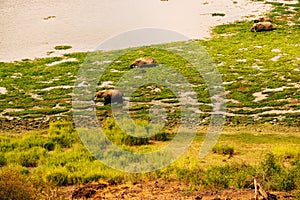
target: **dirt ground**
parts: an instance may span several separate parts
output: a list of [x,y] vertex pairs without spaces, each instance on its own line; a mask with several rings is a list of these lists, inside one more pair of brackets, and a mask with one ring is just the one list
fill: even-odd
[[[188,189],[189,188],[188,184],[180,182],[172,182],[154,181],[138,183],[122,184],[117,184],[112,181],[108,183],[101,182],[95,183],[89,183],[84,185],[78,186],[64,193],[65,196],[72,200],[79,199],[103,199],[110,200],[114,199],[147,200],[228,200],[243,199],[247,200],[254,199],[254,189],[249,189],[241,190],[229,189],[218,191],[205,191],[189,192]],[[269,192],[269,199],[295,199],[292,193],[276,192]],[[260,195],[259,199],[263,199]]]

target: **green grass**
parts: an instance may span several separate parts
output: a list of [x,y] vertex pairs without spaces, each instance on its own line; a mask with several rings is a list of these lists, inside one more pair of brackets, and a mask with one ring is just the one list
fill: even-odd
[[42,19],[47,20],[56,18],[56,16],[49,16]]
[[[200,130],[191,146],[186,154],[170,165],[162,169],[150,173],[132,174],[118,171],[108,167],[96,160],[94,156],[87,151],[74,131],[72,123],[66,122],[52,123],[48,131],[42,131],[26,132],[18,134],[2,134],[0,138],[0,145],[1,153],[0,158],[2,167],[0,171],[4,173],[13,166],[22,171],[34,180],[39,178],[45,184],[60,186],[77,184],[100,180],[114,180],[118,182],[150,180],[159,179],[170,181],[178,179],[192,183],[191,187],[197,190],[207,188],[248,188],[254,176],[262,178],[267,187],[273,190],[291,190],[300,189],[297,185],[299,181],[300,143],[299,131],[297,128],[264,126],[255,127],[259,130],[251,130],[251,127],[230,127],[226,128],[214,150],[204,159],[198,159],[198,151],[204,139],[206,128]],[[159,142],[158,140],[165,140],[167,136],[158,135],[157,138],[152,138],[148,144],[142,143],[138,145],[131,143],[126,147],[127,141],[122,139],[122,135],[118,136],[121,132],[117,130],[113,122],[109,119],[105,127],[107,136],[111,138],[110,131],[115,130],[111,140],[117,145],[128,150],[139,152],[152,152],[165,146],[168,142]],[[294,133],[286,136],[288,130]],[[263,128],[264,134],[259,133]],[[153,139],[157,140],[154,144]],[[285,184],[286,180],[290,182]]]
[[73,48],[71,47],[73,46],[65,45],[57,45],[59,46],[55,46],[54,49],[57,50],[65,50]]
[[221,13],[212,13],[213,18],[215,16],[219,16],[223,17],[227,14]]
[[234,148],[230,146],[226,145],[218,145],[214,147],[213,146],[212,152],[214,153],[226,155],[233,155],[234,152]]

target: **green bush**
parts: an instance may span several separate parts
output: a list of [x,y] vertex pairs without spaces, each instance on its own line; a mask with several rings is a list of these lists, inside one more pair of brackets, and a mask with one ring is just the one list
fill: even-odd
[[27,167],[37,167],[38,163],[38,158],[39,160],[38,156],[34,155],[32,155],[29,153],[24,153],[20,154],[19,160],[19,164],[22,166]]
[[0,151],[4,153],[4,152],[8,152],[13,150],[17,147],[17,143],[12,142],[12,140],[11,139],[7,137],[1,136],[0,139]]
[[300,177],[300,165],[298,160],[294,166],[289,167],[285,167],[279,162],[279,158],[277,157],[272,153],[268,153],[265,158],[262,162],[260,166],[262,172],[261,176],[264,177],[263,181],[265,186],[267,186],[269,190],[290,191],[292,190],[299,189]]
[[51,143],[52,142],[59,145],[63,148],[69,148],[73,145],[72,144],[79,141],[79,139],[75,133],[76,133],[72,123],[70,122],[52,122],[54,123],[50,123],[49,130],[49,137],[51,141],[48,142],[47,147],[51,149],[55,148],[54,147]]
[[[109,118],[111,119],[107,119],[104,124],[104,131],[109,140],[118,145],[127,145],[131,146],[136,145],[144,145],[149,143],[149,138],[141,137],[135,137],[126,133],[121,130],[114,120],[115,119]],[[139,131],[140,130],[136,130],[135,127],[125,127],[125,129],[129,130],[133,133],[135,133]]]
[[74,131],[73,125],[72,122],[52,122],[49,124],[49,128],[48,132],[50,136],[56,135],[60,135],[60,134],[65,132],[68,133],[73,133]]
[[56,169],[55,171],[51,172],[49,172],[46,176],[46,180],[51,183],[57,186],[64,186],[68,185],[69,180],[68,179],[68,174],[67,170],[63,169]]
[[233,155],[234,151],[234,148],[227,145],[218,145],[214,147],[213,147],[212,151],[215,153],[219,154],[228,155]]
[[1,167],[7,164],[7,161],[4,154],[2,153],[0,153],[0,167]]
[[29,150],[30,151],[20,152],[18,155],[18,162],[21,166],[26,167],[37,167],[39,162],[40,158],[46,156],[46,154],[45,150],[40,147],[36,147]]
[[244,188],[249,187],[250,183],[251,185],[252,178],[256,173],[256,171],[254,167],[242,164],[230,164],[232,165],[218,166],[214,166],[210,168],[206,171],[206,175],[205,177],[206,183],[210,188],[214,188],[225,189],[230,187],[239,188]]
[[54,49],[57,50],[66,50],[72,48],[72,46],[66,45],[57,45],[59,46],[55,46]]
[[16,145],[19,149],[24,150],[25,150],[35,147],[42,147],[44,142],[44,137],[40,136],[42,135],[34,134],[26,134],[25,136],[21,138]]
[[123,136],[121,140],[122,144],[133,146],[134,145],[144,145],[149,143],[149,139],[147,138],[140,138],[131,136],[126,134],[126,135]]
[[55,143],[52,141],[48,141],[46,142],[45,142],[43,146],[46,150],[51,151],[53,151],[55,147]]

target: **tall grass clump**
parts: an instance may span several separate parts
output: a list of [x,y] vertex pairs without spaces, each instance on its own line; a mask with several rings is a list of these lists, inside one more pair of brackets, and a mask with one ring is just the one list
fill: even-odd
[[7,161],[5,157],[5,154],[1,153],[0,154],[0,167],[5,166],[7,163]]
[[234,153],[234,147],[233,147],[226,145],[218,145],[214,146],[212,150],[213,152],[214,153],[226,155],[228,155],[232,156]]
[[47,151],[41,147],[34,147],[26,151],[22,152],[22,151],[16,154],[17,156],[18,164],[19,164],[24,167],[37,167],[40,159],[44,157],[47,157]]
[[[127,145],[131,146],[136,145],[144,145],[149,143],[149,138],[145,137],[135,137],[127,133],[120,129],[120,128],[113,118],[110,118],[106,120],[104,124],[104,131],[109,140],[118,145]],[[123,129],[130,130],[128,131],[132,134],[134,134],[140,131],[140,130],[135,127],[136,126],[129,127],[129,124],[128,126]],[[122,124],[126,124],[124,123],[122,122]]]
[[[76,133],[72,123],[70,122],[51,122],[49,126],[49,130],[48,132],[52,142],[56,145],[60,145],[63,148],[70,148],[74,142],[79,142],[79,139],[77,133]],[[47,148],[53,148],[53,144],[50,142],[46,144],[45,144]]]
[[67,185],[69,180],[68,177],[68,171],[66,169],[62,168],[58,168],[53,171],[49,172],[48,173],[46,176],[46,181],[57,186],[63,186]]

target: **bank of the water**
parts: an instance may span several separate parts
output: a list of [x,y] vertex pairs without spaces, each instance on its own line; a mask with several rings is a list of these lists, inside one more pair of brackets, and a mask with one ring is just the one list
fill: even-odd
[[[126,1],[120,0],[114,1],[104,0],[100,1],[96,0],[91,0],[87,2],[82,0],[68,1],[50,0],[33,0],[27,1],[5,0],[0,0],[0,22],[1,26],[0,33],[1,40],[0,45],[0,61],[9,61],[18,60],[26,58],[47,57],[59,55],[66,53],[88,51],[94,50],[101,42],[111,37],[127,31],[143,28],[154,28],[171,30],[182,34],[190,38],[196,39],[201,39],[210,37],[210,28],[217,25],[243,19],[247,16],[254,17],[264,13],[270,8],[263,2],[253,2],[249,0],[209,0],[205,1],[193,0],[184,1],[178,0],[166,1],[130,0]],[[58,45],[69,45],[73,48],[65,50],[55,50],[54,47]]]

